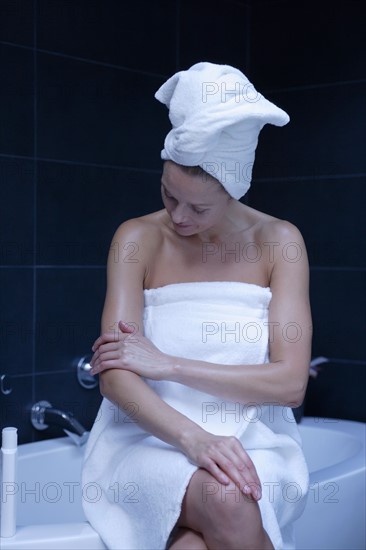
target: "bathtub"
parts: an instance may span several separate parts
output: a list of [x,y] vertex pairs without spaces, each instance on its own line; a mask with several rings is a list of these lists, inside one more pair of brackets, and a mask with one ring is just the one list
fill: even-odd
[[[310,473],[310,488],[305,512],[295,524],[295,531],[298,550],[310,550],[365,549],[365,424],[342,420],[306,417],[301,421],[300,428]],[[82,498],[98,500],[98,486],[81,487],[80,476],[83,448],[78,448],[67,438],[59,438],[20,446],[17,488],[17,533],[13,538],[0,538],[0,549],[5,550],[20,550],[27,549],[48,550],[105,549],[105,546],[97,534],[85,520],[81,504]],[[297,498],[292,493],[288,498]]]

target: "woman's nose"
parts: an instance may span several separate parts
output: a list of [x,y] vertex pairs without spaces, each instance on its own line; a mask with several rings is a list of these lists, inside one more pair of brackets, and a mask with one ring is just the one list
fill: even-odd
[[173,222],[178,224],[182,223],[187,220],[187,213],[186,209],[184,205],[179,204],[175,206],[175,207],[171,212],[171,217]]

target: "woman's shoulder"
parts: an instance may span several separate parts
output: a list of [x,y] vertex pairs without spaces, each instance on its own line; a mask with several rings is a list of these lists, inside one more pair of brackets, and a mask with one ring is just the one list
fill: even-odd
[[165,210],[161,210],[149,214],[134,218],[129,219],[122,222],[117,229],[115,234],[134,237],[144,236],[148,235],[151,231],[155,233],[161,232],[163,223]]
[[265,238],[270,238],[277,241],[281,243],[290,242],[295,241],[293,242],[304,241],[300,231],[298,227],[292,223],[286,220],[278,219],[272,219],[274,220],[269,220],[264,223],[261,229],[262,235]]
[[287,220],[281,219],[252,208],[250,208],[253,217],[255,221],[254,228],[259,240],[263,242],[277,242],[282,243],[294,241],[304,242],[299,228],[291,222]]
[[154,249],[158,248],[161,243],[163,238],[163,234],[165,214],[165,210],[161,210],[144,216],[129,219],[121,223],[114,234],[113,242],[125,248],[133,246],[137,250],[149,252],[153,252]]
[[274,274],[279,274],[278,280],[287,281],[287,276],[293,277],[297,277],[302,280],[301,277],[307,277],[308,269],[308,259],[306,247],[303,237],[298,227],[288,220],[280,219],[257,211],[258,218],[255,230],[254,241],[261,251],[261,258],[267,259],[268,273],[271,288],[273,289]]

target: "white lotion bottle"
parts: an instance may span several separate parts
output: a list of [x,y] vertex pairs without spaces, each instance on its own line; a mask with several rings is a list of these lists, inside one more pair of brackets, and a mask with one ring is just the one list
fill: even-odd
[[17,492],[16,475],[17,453],[17,428],[13,427],[7,427],[2,430],[2,441],[1,454],[2,462],[0,516],[0,536],[6,538],[14,536],[16,531],[16,508]]

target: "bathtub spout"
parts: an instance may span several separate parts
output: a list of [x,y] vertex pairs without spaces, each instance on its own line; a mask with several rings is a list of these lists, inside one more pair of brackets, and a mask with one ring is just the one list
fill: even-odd
[[44,430],[50,425],[58,426],[62,428],[66,434],[76,445],[81,446],[88,440],[89,433],[70,412],[66,412],[62,410],[54,408],[52,406],[48,401],[39,401],[32,406],[31,413],[31,422],[34,428],[38,430]]

